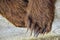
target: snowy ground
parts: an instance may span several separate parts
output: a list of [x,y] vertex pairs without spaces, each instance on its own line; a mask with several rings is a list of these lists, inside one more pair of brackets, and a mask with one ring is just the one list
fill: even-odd
[[[19,38],[24,37],[28,37],[30,32],[26,33],[26,28],[20,28],[16,27],[4,18],[1,16],[0,17],[0,40],[19,40]],[[52,26],[52,30],[51,33],[53,33],[57,35],[59,35],[60,33],[60,0],[57,0],[55,6],[56,7],[55,12],[55,18]],[[21,40],[21,39],[20,38],[20,40]]]

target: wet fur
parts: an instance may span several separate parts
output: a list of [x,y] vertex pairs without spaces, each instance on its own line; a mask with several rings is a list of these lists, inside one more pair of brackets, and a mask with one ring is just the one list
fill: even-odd
[[27,9],[27,15],[25,25],[27,25],[27,28],[31,30],[31,35],[34,30],[34,36],[38,36],[39,34],[40,33],[45,34],[43,33],[47,33],[51,31],[52,24],[54,19],[54,9],[55,7],[54,6],[55,0],[29,0],[28,6]]

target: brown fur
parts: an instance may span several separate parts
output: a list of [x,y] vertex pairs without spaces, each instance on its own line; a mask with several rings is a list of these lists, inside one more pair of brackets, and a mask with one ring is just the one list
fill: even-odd
[[[27,25],[28,29],[31,29],[29,30],[34,31],[34,36],[38,36],[39,33],[44,33],[42,34],[47,33],[51,31],[52,23],[54,19],[54,4],[55,0],[29,0],[27,11],[27,15],[25,25]],[[27,19],[27,17],[28,17],[28,18]]]
[[16,26],[18,27],[22,26],[23,28],[25,26],[25,22],[24,22],[26,14],[26,10],[25,10],[27,6],[27,2],[24,2],[24,0],[0,0],[0,14],[4,16],[6,18]]
[[[12,22],[15,26],[27,26],[29,30],[30,29],[31,31],[34,31],[34,34],[35,36],[38,36],[39,33],[47,33],[51,31],[52,23],[54,18],[54,2],[55,0],[28,0],[28,3],[27,2],[23,2],[27,0],[0,0],[0,14],[3,15],[5,18],[7,18],[10,22]],[[28,5],[27,5],[28,4]]]

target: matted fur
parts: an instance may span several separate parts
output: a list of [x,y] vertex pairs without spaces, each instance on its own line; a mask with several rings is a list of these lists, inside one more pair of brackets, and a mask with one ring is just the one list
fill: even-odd
[[0,14],[2,15],[15,25],[15,26],[20,27],[22,26],[23,28],[25,26],[25,22],[24,22],[26,14],[26,10],[25,10],[27,6],[27,2],[24,1],[26,0],[0,0]]
[[[28,7],[27,8],[27,12],[26,23],[25,24],[27,25],[28,29],[31,29],[29,30],[34,31],[34,36],[38,36],[39,33],[44,33],[42,34],[47,33],[51,31],[52,23],[54,19],[54,6],[55,0],[29,0]],[[28,18],[27,19],[27,17],[28,17]]]

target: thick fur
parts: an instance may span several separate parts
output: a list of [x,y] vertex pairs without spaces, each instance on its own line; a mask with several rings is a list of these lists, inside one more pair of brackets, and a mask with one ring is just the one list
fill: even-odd
[[51,31],[52,23],[54,19],[54,4],[55,0],[0,0],[0,14],[4,16],[6,18],[16,26],[25,26],[32,31],[34,31],[34,36],[38,36],[39,33],[44,33],[42,34],[47,33]]
[[25,22],[24,22],[26,14],[26,10],[25,10],[27,6],[27,4],[28,2],[24,0],[0,0],[0,14],[2,15],[15,25],[15,26],[20,27],[22,26],[23,28],[25,26]]
[[[47,33],[51,31],[52,24],[54,19],[54,6],[55,0],[29,0],[28,6],[27,9],[27,15],[25,25],[27,25],[28,29],[31,29],[29,30],[34,31],[34,36],[38,36],[39,33],[44,33],[42,34]],[[28,17],[28,18],[27,19],[27,17]]]

